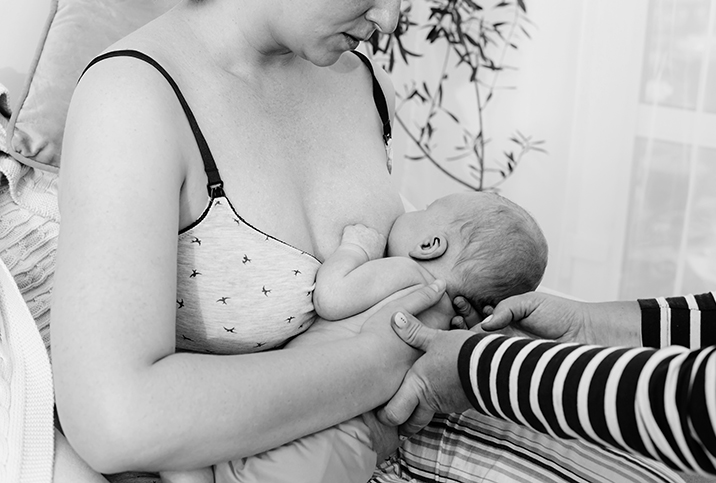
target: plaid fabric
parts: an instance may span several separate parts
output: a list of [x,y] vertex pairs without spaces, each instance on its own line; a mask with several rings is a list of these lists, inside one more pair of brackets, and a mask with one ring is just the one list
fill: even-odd
[[662,464],[573,440],[560,440],[519,425],[487,416],[472,410],[461,414],[439,415],[421,432],[406,442],[396,456],[382,464],[375,473],[371,483],[421,482],[474,482],[565,483],[590,482],[602,483],[631,482],[648,483],[683,482],[680,476]]

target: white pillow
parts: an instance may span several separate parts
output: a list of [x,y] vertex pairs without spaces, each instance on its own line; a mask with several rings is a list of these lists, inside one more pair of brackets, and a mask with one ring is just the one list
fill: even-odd
[[50,13],[24,88],[16,105],[7,129],[7,147],[10,154],[22,163],[44,169],[59,170],[63,131],[69,103],[79,75],[90,60],[119,39],[170,9],[179,0],[51,0]]

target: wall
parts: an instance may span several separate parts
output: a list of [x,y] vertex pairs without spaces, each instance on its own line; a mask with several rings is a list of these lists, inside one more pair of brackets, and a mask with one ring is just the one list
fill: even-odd
[[[542,226],[550,246],[551,255],[544,283],[547,287],[589,300],[617,298],[620,281],[626,219],[626,200],[631,171],[636,105],[634,92],[639,81],[640,57],[636,51],[644,47],[644,26],[637,20],[643,17],[647,0],[637,0],[625,3],[618,0],[550,0],[549,2],[527,1],[528,14],[535,26],[530,31],[532,38],[523,42],[511,63],[518,66],[504,81],[515,89],[500,94],[487,119],[490,137],[500,140],[516,130],[546,141],[547,154],[530,153],[501,189],[502,193],[528,209]],[[0,82],[10,88],[11,100],[18,97],[49,9],[50,0],[0,0],[0,14],[3,19],[3,32],[13,47],[0,48]],[[397,186],[415,206],[420,207],[445,194],[463,189],[441,174],[427,162],[401,161],[409,144],[396,126],[394,146],[396,162],[394,178]],[[393,76],[397,91],[410,79]]]
[[43,28],[49,13],[50,0],[0,0],[0,17],[2,21],[2,46],[0,46],[0,83],[9,89],[9,97],[12,104],[18,99],[26,76],[31,63]]

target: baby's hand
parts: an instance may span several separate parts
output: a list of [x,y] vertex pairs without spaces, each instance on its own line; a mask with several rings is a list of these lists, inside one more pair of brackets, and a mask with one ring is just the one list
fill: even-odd
[[377,232],[375,229],[367,227],[361,224],[349,225],[344,228],[341,244],[353,244],[363,249],[371,260],[381,258],[384,253],[387,240],[385,236]]

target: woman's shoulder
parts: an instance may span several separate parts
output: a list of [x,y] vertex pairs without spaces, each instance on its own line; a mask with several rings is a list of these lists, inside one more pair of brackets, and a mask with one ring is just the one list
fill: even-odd
[[176,172],[176,168],[184,165],[176,161],[184,159],[185,138],[191,137],[191,131],[182,120],[181,107],[171,87],[156,68],[135,58],[119,55],[97,60],[90,64],[78,82],[71,101],[66,124],[63,147],[63,166],[79,163],[86,168],[87,164],[100,165],[106,170],[124,167],[127,172],[151,165],[156,166],[165,160],[168,170]]

